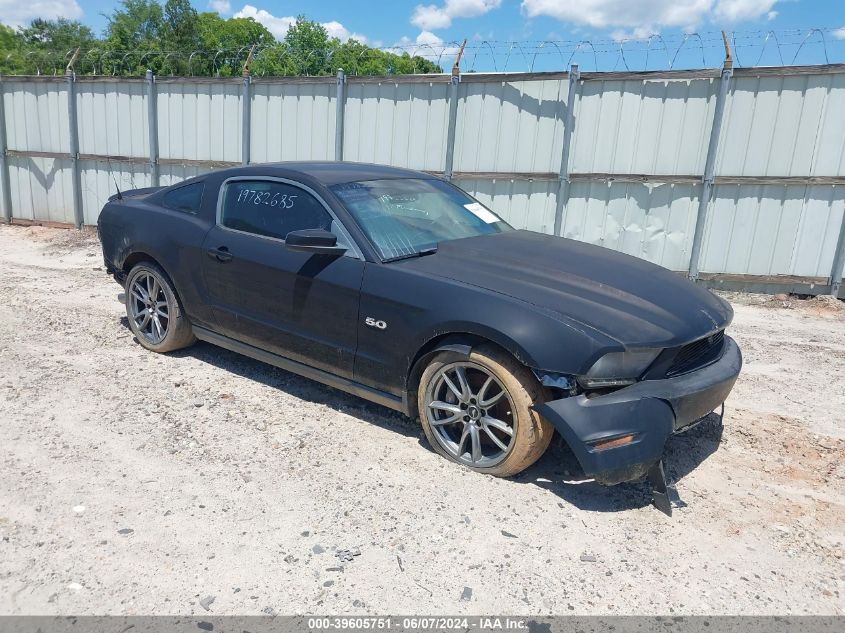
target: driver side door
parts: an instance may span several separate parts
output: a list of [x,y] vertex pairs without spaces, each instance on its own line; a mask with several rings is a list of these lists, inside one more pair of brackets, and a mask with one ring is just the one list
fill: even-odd
[[[357,322],[364,262],[345,230],[314,191],[299,183],[279,178],[236,177],[222,183],[218,204],[216,225],[207,234],[204,244],[203,268],[209,300],[220,333],[248,344],[344,377],[351,377],[357,343]],[[339,244],[349,247],[342,256],[294,252],[285,247],[285,237],[289,232],[303,229],[325,229],[336,233]]]

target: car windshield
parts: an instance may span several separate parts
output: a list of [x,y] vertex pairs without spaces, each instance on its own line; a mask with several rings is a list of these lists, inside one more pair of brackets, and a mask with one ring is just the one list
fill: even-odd
[[376,248],[382,258],[387,261],[409,257],[433,251],[440,242],[513,230],[507,223],[458,188],[440,180],[428,179],[385,179],[345,183],[333,186],[332,190],[343,203]]

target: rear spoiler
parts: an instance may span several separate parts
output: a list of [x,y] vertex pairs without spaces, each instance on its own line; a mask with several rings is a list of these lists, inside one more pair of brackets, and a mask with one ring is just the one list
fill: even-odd
[[165,187],[151,187],[128,190],[113,194],[107,199],[110,201],[114,201],[120,198],[145,196],[154,193],[164,188]]

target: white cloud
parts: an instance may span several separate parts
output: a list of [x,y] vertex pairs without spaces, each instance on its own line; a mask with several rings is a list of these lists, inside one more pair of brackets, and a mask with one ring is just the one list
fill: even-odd
[[361,34],[351,32],[339,22],[335,21],[329,21],[331,22],[322,23],[322,25],[327,31],[330,37],[335,37],[344,42],[350,39],[354,39],[362,43],[367,43],[367,37]]
[[36,0],[29,2],[21,2],[17,0],[0,0],[0,22],[13,27],[25,26],[34,18],[54,19],[58,18],[77,19],[81,17],[83,12],[76,0]]
[[[283,39],[292,25],[296,23],[296,16],[276,16],[263,9],[258,9],[254,6],[247,4],[233,16],[237,18],[251,18],[263,25],[279,40]],[[330,37],[336,37],[343,41],[353,38],[363,43],[367,43],[368,39],[364,35],[350,32],[339,21],[320,23],[327,31]],[[223,1],[227,0],[210,0],[210,2]]]
[[772,8],[777,0],[717,0],[715,9],[716,19],[724,19],[730,22],[739,22],[749,20],[753,20],[767,14]]
[[209,0],[208,5],[209,8],[221,14],[227,14],[231,13],[231,4],[229,0]]
[[433,29],[448,28],[451,24],[451,17],[446,13],[444,9],[433,5],[417,5],[411,19],[411,23],[423,29]]
[[843,27],[833,31],[833,38],[841,40],[845,40],[845,26],[843,26]]
[[289,29],[297,21],[295,16],[277,17],[263,9],[258,9],[252,5],[246,4],[241,10],[234,14],[234,18],[251,18],[263,25],[271,32],[276,39],[283,39]]
[[[577,3],[554,0],[522,0],[522,9],[528,17],[547,16],[561,20],[600,29],[609,28],[623,29],[637,37],[646,37],[662,28],[671,27],[691,30],[706,20],[724,23],[733,23],[761,18],[769,14],[778,0],[650,0],[646,2],[638,2],[630,0],[582,0]],[[617,34],[626,34],[620,29]]]
[[610,35],[611,39],[617,42],[621,42],[634,39],[647,39],[659,31],[659,29],[652,25],[641,25],[628,30],[622,29],[617,29],[611,32]]
[[778,11],[769,11],[767,15],[767,19],[770,21],[774,20],[778,17],[779,13]]
[[412,56],[419,56],[446,67],[450,66],[459,49],[457,45],[452,42],[448,43],[435,34],[429,31],[421,31],[413,42],[409,37],[403,37],[392,47],[385,50],[398,53],[405,52]]
[[445,0],[444,4],[440,6],[434,4],[424,5],[417,5],[411,19],[411,23],[420,28],[425,33],[435,29],[448,28],[451,24],[453,18],[470,17],[477,17],[497,8],[501,5],[502,0]]

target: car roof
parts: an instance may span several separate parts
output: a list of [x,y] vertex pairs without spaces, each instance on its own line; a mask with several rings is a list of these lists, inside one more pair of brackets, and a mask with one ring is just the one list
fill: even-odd
[[255,164],[226,170],[228,177],[243,175],[259,176],[257,175],[296,178],[316,181],[326,186],[350,182],[383,179],[410,178],[421,179],[433,179],[437,176],[418,171],[374,164],[334,161],[303,161],[299,162],[286,162]]

